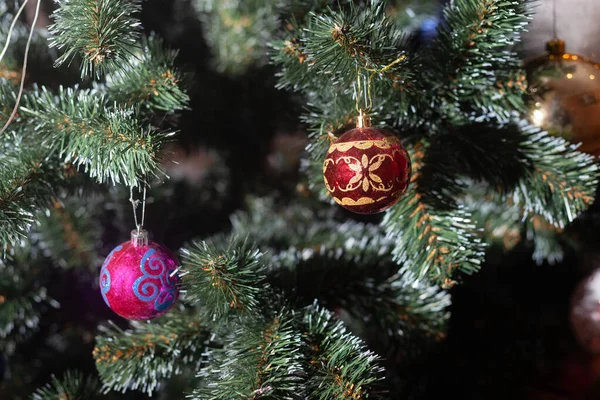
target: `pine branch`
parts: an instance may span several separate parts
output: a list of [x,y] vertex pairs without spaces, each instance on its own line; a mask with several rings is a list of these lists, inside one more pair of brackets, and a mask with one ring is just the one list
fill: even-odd
[[0,153],[0,242],[4,253],[9,246],[16,245],[19,241],[25,238],[34,220],[34,215],[40,208],[48,207],[55,192],[56,177],[58,174],[47,158],[43,147],[36,143],[36,137],[32,136],[26,139],[22,135],[6,132],[0,140],[0,145],[2,149]]
[[448,295],[437,288],[415,283],[416,278],[407,272],[398,273],[399,266],[393,260],[392,251],[396,242],[386,235],[382,226],[349,221],[338,222],[334,218],[334,211],[329,207],[321,211],[295,203],[277,207],[271,199],[254,199],[249,205],[249,211],[236,213],[232,217],[232,236],[237,237],[253,237],[257,246],[264,250],[263,264],[268,265],[268,278],[271,286],[284,292],[287,298],[301,305],[312,303],[315,298],[324,306],[330,309],[344,308],[359,321],[370,321],[366,324],[396,339],[427,335],[436,338],[443,337],[448,313],[444,310],[449,304]]
[[306,378],[303,366],[304,362],[302,336],[294,325],[294,315],[284,309],[265,323],[255,326],[251,324],[238,328],[234,334],[234,342],[218,355],[211,363],[216,366],[201,372],[201,376],[206,380],[205,386],[195,391],[192,398],[199,400],[222,400],[235,398],[260,399],[302,400],[307,398],[304,388]]
[[546,261],[550,264],[554,264],[563,260],[564,254],[564,244],[561,240],[561,235],[564,229],[555,226],[546,221],[540,216],[536,215],[529,218],[525,227],[525,237],[534,244],[533,258],[539,265]]
[[203,26],[205,37],[213,52],[213,62],[217,71],[236,76],[245,73],[248,69],[262,67],[268,63],[268,56],[267,43],[273,40],[280,25],[278,15],[279,2],[275,1],[237,0],[197,0],[196,3]]
[[398,61],[402,59],[402,37],[391,21],[386,16],[384,3],[379,1],[371,1],[365,9],[350,3],[349,7],[336,11],[329,9],[323,14],[311,14],[313,20],[305,38],[303,51],[310,70],[314,70],[318,74],[325,74],[330,76],[335,82],[355,79],[357,67],[374,70],[379,70],[397,61],[399,64],[393,69],[402,70],[401,65],[407,63]]
[[315,305],[306,311],[304,317],[304,323],[306,328],[305,339],[311,350],[309,354],[310,376],[308,383],[308,398],[312,399],[327,400],[333,399],[350,400],[373,398],[385,398],[375,390],[375,386],[382,377],[383,370],[379,365],[379,358],[367,349],[361,340],[347,332],[340,321],[335,321],[328,311]]
[[502,194],[498,189],[485,184],[469,183],[469,190],[460,200],[473,214],[473,220],[477,222],[483,233],[483,238],[492,248],[499,250],[501,254],[512,249],[518,244],[525,241],[527,245],[533,246],[533,259],[539,264],[546,262],[552,264],[562,261],[566,244],[563,232],[563,228],[555,226],[544,219],[542,215],[526,211],[519,202],[515,203],[515,197],[511,194]]
[[531,12],[527,0],[455,0],[444,9],[446,24],[438,32],[438,36],[426,56],[427,68],[424,78],[433,83],[434,95],[447,98],[448,112],[451,118],[462,114],[474,119],[483,116],[505,120],[509,118],[514,110],[523,111],[525,107],[523,96],[526,90],[525,74],[520,70],[520,60],[513,47],[520,39],[520,33],[524,31],[529,20]]
[[0,263],[0,351],[5,354],[10,354],[15,351],[15,346],[29,337],[33,332],[37,331],[41,316],[46,309],[50,307],[58,308],[59,304],[47,294],[46,284],[48,284],[47,263],[42,262],[31,255],[31,247],[23,246],[15,249],[14,254],[8,257]]
[[133,322],[131,330],[123,331],[114,324],[107,327],[101,327],[100,335],[96,337],[96,346],[93,353],[98,371],[103,383],[104,392],[111,390],[140,390],[150,395],[156,390],[160,388],[161,381],[181,372],[184,367],[198,368],[202,359],[202,355],[209,340],[210,332],[203,326],[198,318],[189,314],[170,313],[166,318],[161,318],[160,323],[145,323]]
[[525,216],[536,214],[541,216],[545,220],[556,227],[563,228],[592,204],[600,172],[594,157],[587,154],[576,151],[576,146],[570,144],[561,138],[552,137],[535,127],[522,122],[518,125],[527,137],[522,147],[522,152],[531,164],[531,168],[525,177],[520,180],[513,194],[513,200],[524,209]]
[[[451,287],[455,282],[452,277],[456,270],[469,274],[479,269],[484,257],[484,245],[479,237],[470,214],[464,206],[451,204],[443,205],[447,202],[443,193],[436,191],[434,181],[421,175],[427,167],[425,160],[426,148],[421,142],[415,146],[407,148],[411,157],[413,170],[409,192],[403,197],[397,205],[386,212],[383,223],[389,236],[395,238],[394,256],[397,261],[403,263],[405,268],[414,273],[418,280],[429,279],[440,284],[444,287]],[[438,171],[434,174],[441,175],[443,171]],[[449,185],[442,185],[441,188],[445,188]]]
[[512,249],[523,240],[523,232],[522,209],[511,200],[500,194],[497,189],[485,182],[468,182],[468,190],[459,198],[459,202],[465,206],[472,215],[472,220],[476,222],[478,227],[482,233],[482,237],[488,245],[490,250],[496,249],[500,249],[501,253]]
[[48,29],[53,36],[49,46],[64,50],[64,54],[56,60],[56,66],[72,61],[76,56],[82,58],[81,71],[82,78],[86,76],[94,76],[98,78],[107,72],[119,71],[126,64],[137,48],[136,42],[141,34],[141,24],[135,16],[141,9],[141,0],[55,0],[58,7],[52,15],[55,23]]
[[[108,105],[104,98],[87,91],[79,91],[71,89],[60,89],[56,98],[46,88],[26,93],[21,110],[9,129],[0,139],[0,217],[0,242],[3,248],[16,243],[28,233],[38,211],[50,208],[54,200],[66,183],[76,184],[75,166],[83,166],[91,176],[102,182],[109,180],[137,185],[148,175],[158,175],[160,147],[166,136],[149,130],[148,135],[136,128],[137,124],[131,113],[122,110],[112,111],[105,109]],[[0,110],[9,110],[16,96],[10,85],[1,85],[0,90]],[[110,131],[118,133],[120,129],[124,134],[115,135]]]
[[160,176],[160,150],[163,143],[169,135],[158,132],[152,129],[142,129],[132,110],[110,105],[105,98],[89,91],[61,88],[55,98],[45,87],[28,94],[21,107],[22,112],[47,138],[51,145],[67,163],[72,163],[83,170],[100,183],[122,183],[131,187],[141,186],[142,182],[152,176]]
[[[399,340],[411,347],[418,348],[409,340],[426,336],[435,341],[445,336],[446,325],[449,315],[446,309],[450,304],[450,297],[437,287],[415,282],[416,278],[407,272],[398,272],[398,266],[392,259],[392,244],[390,240],[378,240],[356,229],[347,237],[347,246],[329,248],[325,245],[281,251],[271,257],[269,279],[273,287],[280,289],[297,304],[303,305],[312,303],[315,299],[323,306],[331,310],[344,309],[353,319],[358,331],[371,332],[378,332],[381,338]],[[352,240],[355,236],[361,240]]]
[[226,248],[219,248],[213,244],[205,241],[192,243],[188,248],[182,249],[183,273],[183,282],[187,291],[186,299],[193,303],[200,302],[212,318],[219,318],[233,311],[241,310],[246,313],[255,313],[260,304],[259,296],[269,289],[265,284],[264,267],[261,262],[262,253],[258,250],[253,248],[245,241],[238,245],[232,240]]
[[230,218],[232,226],[230,236],[240,238],[251,237],[256,246],[265,250],[267,259],[270,260],[283,250],[294,249],[300,250],[311,249],[318,252],[321,247],[332,248],[340,248],[344,250],[343,257],[351,259],[357,256],[366,257],[373,256],[378,260],[386,254],[391,247],[391,241],[385,237],[382,228],[373,224],[367,224],[349,220],[339,221],[335,219],[335,209],[328,207],[321,209],[315,208],[312,202],[305,204],[299,201],[282,204],[276,204],[272,198],[251,198],[247,204],[248,211],[234,213]]
[[[468,177],[463,186],[468,189],[460,196],[474,215],[471,219],[478,222],[479,227],[485,229],[489,244],[499,239],[506,242],[503,247],[511,249],[522,236],[533,241],[535,248],[534,257],[539,263],[543,260],[554,261],[561,259],[562,249],[556,237],[561,229],[589,206],[593,202],[598,176],[598,168],[592,157],[576,151],[562,139],[554,138],[523,121],[516,121],[497,127],[484,123],[475,123],[459,127],[452,134],[437,137],[428,151],[434,151],[438,167],[462,180]],[[556,228],[543,227],[549,224]]]
[[54,374],[51,378],[51,382],[40,388],[32,395],[32,400],[58,400],[62,399],[71,400],[98,400],[104,397],[99,393],[100,385],[98,381],[94,377],[90,376],[85,377],[81,372],[68,370],[61,379],[57,378]]
[[[402,33],[386,15],[384,2],[370,1],[365,5],[345,1],[335,3],[336,8],[313,5],[313,9],[304,19],[302,13],[293,14],[286,27],[285,36],[272,44],[272,61],[280,67],[278,87],[302,91],[308,96],[311,107],[327,112],[328,107],[319,107],[315,97],[323,96],[323,92],[348,95],[353,99],[352,107],[345,110],[346,114],[354,109],[355,84],[358,70],[362,69],[365,90],[367,81],[371,80],[373,99],[377,104],[400,94],[395,90],[414,85],[418,70],[412,55],[405,50],[408,44],[404,39]],[[337,100],[335,96],[325,95],[330,104]],[[311,125],[317,128],[323,121]],[[371,111],[376,112],[378,104]]]
[[461,180],[468,179],[474,182],[485,182],[500,194],[510,192],[530,168],[531,163],[523,153],[522,148],[531,133],[524,132],[514,123],[498,126],[487,123],[471,123],[450,129],[449,135],[441,135],[431,140],[431,145],[428,151],[435,154],[431,157],[437,162],[439,168]]
[[136,51],[134,55],[130,56],[129,60],[119,72],[107,75],[107,84],[108,96],[119,103],[144,107],[151,110],[161,110],[169,112],[186,109],[189,103],[189,96],[179,84],[183,76],[174,66],[177,51],[164,48],[162,40],[153,35],[143,38],[140,50]]
[[307,31],[311,27],[312,18],[307,21],[307,29],[302,28],[299,21],[295,18],[291,18],[289,22],[283,39],[273,41],[271,45],[272,49],[271,54],[271,58],[274,64],[280,66],[280,71],[276,73],[279,79],[276,87],[299,91],[308,89],[308,86],[315,83],[310,81],[318,79],[322,76],[313,77],[308,72],[309,66],[307,62],[307,57],[303,43],[306,39]]
[[490,250],[497,250],[500,255],[513,249],[517,244],[522,243],[533,246],[533,259],[539,264],[546,262],[552,264],[562,261],[566,244],[564,240],[563,228],[557,227],[551,224],[540,215],[526,212],[519,204],[514,202],[514,197],[503,195],[493,188],[485,184],[470,183],[468,192],[459,200],[473,213],[473,220],[477,222],[483,234],[483,238],[490,247]]
[[95,271],[102,262],[98,254],[101,233],[95,223],[104,209],[103,204],[105,199],[100,196],[91,196],[88,191],[84,197],[84,204],[82,204],[82,198],[73,196],[72,193],[62,193],[60,197],[54,199],[47,213],[38,213],[36,217],[38,221],[29,236],[39,248],[53,260],[55,264],[63,268],[91,268]]

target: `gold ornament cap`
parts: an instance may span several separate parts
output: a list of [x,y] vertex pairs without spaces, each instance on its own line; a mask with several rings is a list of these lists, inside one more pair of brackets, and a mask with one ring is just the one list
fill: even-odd
[[371,125],[371,120],[368,114],[361,109],[360,111],[359,109],[359,114],[356,120],[356,127],[359,128],[363,128],[370,127]]
[[549,41],[546,43],[546,49],[550,54],[555,55],[561,55],[565,53],[566,49],[565,42],[562,40],[558,39],[554,39]]
[[149,242],[149,236],[148,231],[145,230],[140,228],[141,229],[135,229],[131,231],[131,241],[134,247],[136,247],[147,246]]

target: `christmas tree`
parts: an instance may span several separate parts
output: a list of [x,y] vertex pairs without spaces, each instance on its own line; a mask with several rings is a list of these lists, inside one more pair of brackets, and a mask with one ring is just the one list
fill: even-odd
[[[471,322],[481,317],[484,295],[462,298],[480,284],[490,298],[506,296],[506,274],[485,287],[485,277],[498,272],[498,265],[530,261],[531,267],[510,274],[510,285],[543,283],[539,275],[551,275],[550,265],[563,265],[575,248],[569,228],[593,204],[599,173],[595,159],[563,139],[549,135],[527,121],[530,98],[518,46],[534,10],[527,0],[457,0],[441,5],[436,1],[195,0],[154,1],[124,0],[0,1],[0,103],[0,241],[3,253],[0,274],[0,397],[14,399],[328,399],[426,399],[453,392],[465,398],[523,397],[522,380],[550,357],[539,332],[514,323],[490,325],[496,334],[451,332],[472,309]],[[149,246],[145,231],[175,267],[162,266],[161,283],[170,287],[151,314],[135,309],[116,287],[130,285],[111,267],[124,258],[124,246]],[[341,136],[355,128],[384,134],[348,143]],[[391,201],[361,196],[368,191],[392,191],[385,178],[395,179]],[[156,298],[160,286],[142,286],[136,298]],[[332,175],[330,164],[353,170],[344,189],[340,170]],[[554,270],[556,281],[566,282],[564,271]]]

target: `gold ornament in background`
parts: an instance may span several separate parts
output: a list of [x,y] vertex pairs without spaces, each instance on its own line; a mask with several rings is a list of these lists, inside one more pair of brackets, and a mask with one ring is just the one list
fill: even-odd
[[529,62],[526,66],[531,93],[534,95],[534,106],[529,116],[531,122],[553,135],[562,137],[575,144],[582,143],[578,150],[595,155],[600,155],[600,64],[581,56],[565,52],[565,43],[560,40],[554,40],[547,43],[548,54]]

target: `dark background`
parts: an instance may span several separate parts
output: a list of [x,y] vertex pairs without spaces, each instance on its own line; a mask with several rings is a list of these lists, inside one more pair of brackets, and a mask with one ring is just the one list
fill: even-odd
[[[597,236],[597,209],[596,205],[567,230],[579,248],[568,251],[561,263],[553,265],[537,265],[531,260],[532,249],[521,243],[505,256],[491,255],[480,272],[468,278],[452,290],[451,320],[447,338],[423,357],[408,366],[398,359],[396,370],[398,377],[407,381],[397,392],[398,398],[431,399],[443,396],[466,399],[600,399],[600,391],[594,383],[600,375],[600,359],[587,353],[574,339],[569,322],[569,299],[577,283],[598,265]],[[174,149],[182,161],[182,180],[173,183],[173,196],[153,200],[148,206],[146,226],[157,240],[176,250],[188,240],[227,230],[231,212],[244,207],[244,198],[247,193],[276,195],[281,201],[297,195],[297,158],[306,139],[298,120],[303,105],[289,93],[275,89],[274,69],[270,66],[248,71],[243,76],[231,77],[216,73],[210,66],[210,50],[202,38],[202,29],[195,13],[182,2],[175,8],[170,1],[152,0],[144,4],[142,22],[147,32],[154,31],[173,47],[180,49],[178,63],[194,75],[191,91],[191,111],[184,112],[177,123],[179,134]],[[44,324],[29,344],[21,347],[17,359],[39,363],[33,381],[24,381],[25,375],[0,361],[0,399],[12,399],[48,382],[51,372],[56,374],[73,367],[92,373],[95,369],[91,354],[94,344],[93,336],[98,322],[115,317],[105,306],[91,276],[81,277],[85,272],[70,269],[66,276],[61,272],[50,289],[51,295],[61,303],[61,309],[47,312],[43,317],[53,324]],[[576,2],[559,1],[560,23],[570,49],[592,57],[595,44],[593,25],[594,0]],[[524,59],[542,51],[547,38],[550,1],[543,1],[539,7],[541,17],[532,24],[530,35],[526,36]],[[210,192],[211,188],[189,182],[194,180],[194,171],[220,167],[214,164],[225,164],[227,188],[223,194],[200,196],[198,191]],[[73,327],[61,357],[43,353],[57,323]],[[40,84],[75,83],[79,75],[67,77],[45,65],[32,67],[31,74]],[[107,228],[105,255],[117,241]],[[146,395],[130,393],[116,398],[145,399]],[[388,354],[388,367],[394,368],[393,354]],[[207,149],[218,151],[219,157],[212,157]],[[570,29],[577,18],[576,28]]]

